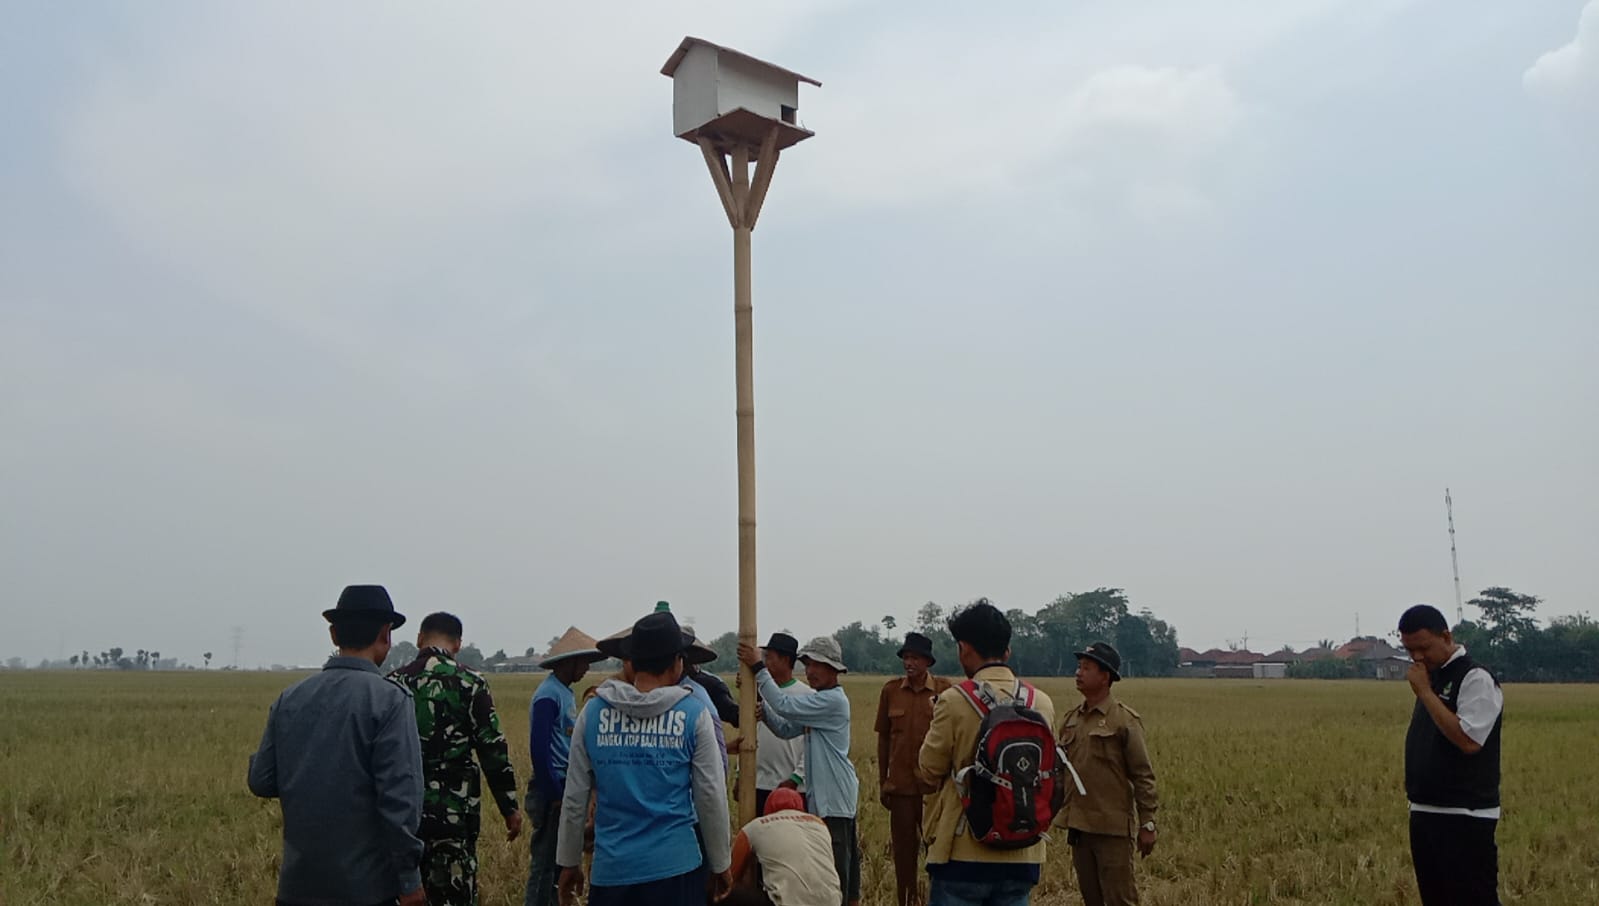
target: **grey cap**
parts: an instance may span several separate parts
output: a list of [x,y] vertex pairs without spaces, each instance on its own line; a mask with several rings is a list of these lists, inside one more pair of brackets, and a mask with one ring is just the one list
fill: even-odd
[[822,636],[815,638],[799,649],[798,657],[801,661],[812,660],[828,665],[841,672],[847,672],[848,668],[843,662],[840,644],[833,636]]

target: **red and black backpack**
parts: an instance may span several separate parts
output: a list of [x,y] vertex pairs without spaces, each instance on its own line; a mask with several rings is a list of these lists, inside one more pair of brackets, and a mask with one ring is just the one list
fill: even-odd
[[1031,685],[1018,680],[1011,700],[999,701],[988,684],[967,680],[957,687],[981,717],[974,763],[955,774],[965,818],[974,838],[987,846],[1004,849],[1025,848],[1040,841],[1065,802],[1065,774],[1068,770],[1081,788],[1046,719],[1032,707],[1036,691]]

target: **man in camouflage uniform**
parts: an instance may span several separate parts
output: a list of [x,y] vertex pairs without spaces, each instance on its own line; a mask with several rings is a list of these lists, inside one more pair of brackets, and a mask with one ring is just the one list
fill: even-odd
[[506,742],[485,678],[454,659],[461,647],[462,623],[456,616],[437,612],[423,619],[417,641],[418,657],[391,673],[391,679],[413,691],[422,752],[425,783],[420,835],[425,843],[421,872],[429,906],[477,906],[476,845],[480,822],[479,761],[511,840],[521,832],[522,816],[517,806],[517,785]]

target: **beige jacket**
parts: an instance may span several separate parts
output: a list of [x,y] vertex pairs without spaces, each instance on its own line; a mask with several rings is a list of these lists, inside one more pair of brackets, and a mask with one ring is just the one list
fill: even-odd
[[[1006,850],[989,847],[972,839],[964,819],[953,775],[973,763],[981,718],[959,689],[953,687],[941,693],[934,705],[932,720],[918,757],[918,775],[929,788],[938,788],[924,800],[923,840],[928,844],[927,863],[937,864],[954,861],[999,863],[1003,862],[1040,863],[1044,861],[1045,844],[1041,842],[1025,849]],[[991,664],[978,671],[973,680],[990,683],[997,696],[1007,696],[1014,687],[1016,677],[1009,667]],[[1033,706],[1054,729],[1055,719],[1052,701],[1044,692],[1037,691]]]

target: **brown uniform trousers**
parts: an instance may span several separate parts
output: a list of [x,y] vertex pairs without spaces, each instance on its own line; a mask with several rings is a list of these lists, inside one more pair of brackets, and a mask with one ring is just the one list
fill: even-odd
[[929,675],[923,682],[913,687],[907,678],[889,680],[882,689],[874,728],[878,736],[879,776],[882,792],[886,794],[896,881],[898,906],[913,906],[922,902],[918,868],[922,834],[923,796],[929,791],[917,778],[917,762],[920,749],[931,722],[934,702],[939,694],[951,686],[949,679]]
[[1133,869],[1134,837],[1138,826],[1153,820],[1159,805],[1154,773],[1145,742],[1141,717],[1112,696],[1091,709],[1083,705],[1066,713],[1059,738],[1064,749],[1081,776],[1088,795],[1081,795],[1069,786],[1066,807],[1056,819],[1055,826],[1065,828],[1085,906],[1125,906],[1139,902]]

